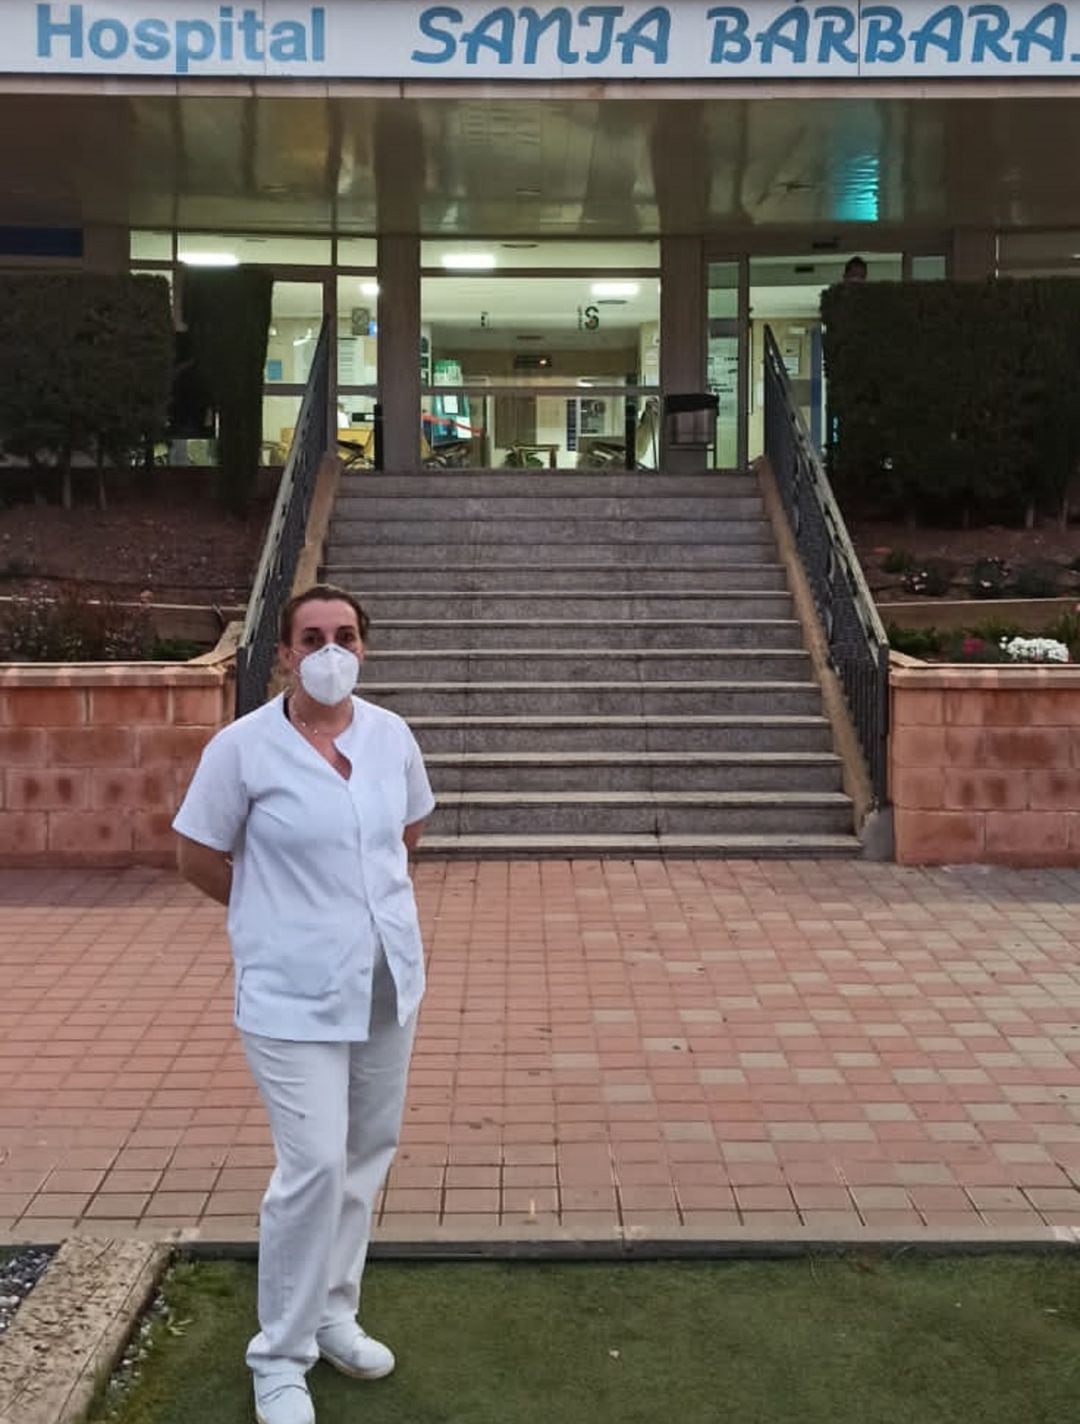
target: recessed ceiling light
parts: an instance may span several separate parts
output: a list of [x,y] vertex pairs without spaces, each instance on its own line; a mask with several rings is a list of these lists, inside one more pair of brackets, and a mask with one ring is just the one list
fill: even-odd
[[448,270],[471,271],[481,271],[493,269],[496,265],[496,259],[494,253],[476,252],[446,253],[442,259],[442,266]]
[[640,284],[636,282],[616,281],[600,281],[592,284],[591,293],[594,298],[625,299],[636,297],[640,291]]
[[179,261],[185,265],[201,267],[217,267],[222,268],[239,266],[239,259],[235,254],[227,253],[203,252],[180,252]]
[[363,296],[369,298],[376,298],[379,294],[379,283],[371,281],[367,281],[360,284],[360,291]]

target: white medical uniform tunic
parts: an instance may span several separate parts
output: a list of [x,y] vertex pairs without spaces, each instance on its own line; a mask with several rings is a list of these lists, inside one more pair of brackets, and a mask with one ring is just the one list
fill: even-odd
[[395,983],[398,1021],[404,1025],[420,1003],[425,983],[423,949],[403,833],[405,826],[428,817],[435,805],[419,747],[405,722],[395,714],[353,696],[353,721],[333,743],[353,766],[349,780],[342,777],[287,719],[282,695],[221,730],[207,746],[173,825],[184,837],[233,855],[233,880],[227,920],[236,969],[236,1025],[247,1033],[295,1041],[366,1041],[369,1031],[373,971],[380,941]]

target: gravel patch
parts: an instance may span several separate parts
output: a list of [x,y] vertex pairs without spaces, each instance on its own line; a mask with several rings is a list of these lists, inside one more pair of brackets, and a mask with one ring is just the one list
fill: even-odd
[[0,1257],[0,1337],[4,1334],[20,1306],[43,1274],[52,1256],[52,1251],[36,1248],[19,1249],[9,1256]]

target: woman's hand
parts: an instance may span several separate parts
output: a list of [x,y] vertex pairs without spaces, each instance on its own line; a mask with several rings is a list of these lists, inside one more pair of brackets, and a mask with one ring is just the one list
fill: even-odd
[[405,827],[403,837],[407,850],[410,855],[414,854],[420,841],[425,823],[422,819]]

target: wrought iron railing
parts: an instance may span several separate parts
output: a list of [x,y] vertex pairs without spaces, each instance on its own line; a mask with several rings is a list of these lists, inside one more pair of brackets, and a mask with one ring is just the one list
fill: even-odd
[[809,435],[795,399],[783,360],[771,331],[765,330],[765,453],[777,482],[828,644],[831,663],[844,688],[851,715],[864,752],[876,805],[887,802],[887,763],[889,644],[818,453]]
[[266,700],[276,653],[280,612],[290,595],[303,543],[319,465],[328,448],[329,422],[329,334],[324,323],[316,349],[247,610],[242,636],[237,651],[236,716],[240,716],[257,708]]

